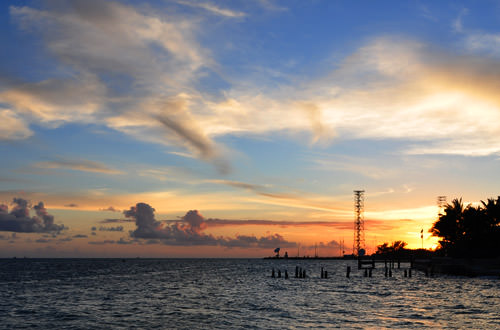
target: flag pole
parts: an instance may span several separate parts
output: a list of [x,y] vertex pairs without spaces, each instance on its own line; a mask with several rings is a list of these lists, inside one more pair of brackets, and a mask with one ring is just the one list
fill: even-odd
[[421,238],[422,250],[423,248],[423,227],[421,230]]

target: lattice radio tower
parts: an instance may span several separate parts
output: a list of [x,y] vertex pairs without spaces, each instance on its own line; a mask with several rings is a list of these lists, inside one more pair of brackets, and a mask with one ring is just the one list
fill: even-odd
[[445,196],[438,196],[437,199],[438,213],[438,217],[441,216],[442,212],[444,209],[447,203],[447,197]]
[[364,190],[354,190],[354,207],[355,211],[354,232],[353,250],[353,254],[360,256],[360,250],[363,255],[365,251],[364,248],[365,243],[364,226]]

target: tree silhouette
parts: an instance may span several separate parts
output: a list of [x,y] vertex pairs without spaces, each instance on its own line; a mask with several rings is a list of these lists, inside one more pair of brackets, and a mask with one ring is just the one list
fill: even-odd
[[386,242],[378,246],[377,245],[377,249],[376,254],[392,254],[396,253],[396,254],[400,253],[404,251],[407,244],[406,242],[398,240],[399,241],[395,241],[390,245]]
[[496,200],[488,198],[487,202],[481,201],[482,205],[475,207],[471,205],[464,206],[461,198],[455,199],[445,207],[444,212],[434,224],[430,231],[435,236],[440,237],[440,250],[447,255],[454,256],[469,256],[488,257],[500,255],[500,196]]

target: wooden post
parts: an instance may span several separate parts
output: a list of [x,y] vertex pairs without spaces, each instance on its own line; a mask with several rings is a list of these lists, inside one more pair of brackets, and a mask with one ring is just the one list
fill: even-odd
[[368,275],[368,269],[365,268],[364,273],[364,277],[367,277]]
[[404,276],[406,279],[407,275],[407,271],[405,268],[404,272]]
[[385,277],[389,276],[388,275],[388,269],[386,266],[385,271]]
[[282,270],[278,269],[278,278],[281,278],[281,271]]
[[412,269],[410,268],[408,272],[409,277],[411,278],[412,276]]
[[369,269],[369,274],[368,272],[369,277],[372,277],[372,269]]
[[347,266],[346,275],[347,278],[349,278],[351,270],[351,267],[349,266]]
[[324,273],[324,278],[327,279],[328,277],[328,273],[326,270]]
[[298,278],[298,272],[299,268],[300,267],[296,266],[295,271],[295,278]]
[[272,272],[272,278],[275,278],[275,271],[273,267]]
[[288,279],[289,278],[287,270],[285,270],[285,279]]
[[392,271],[393,270],[389,269],[389,277],[392,277]]
[[321,277],[323,280],[324,276],[324,270],[322,266],[321,268]]

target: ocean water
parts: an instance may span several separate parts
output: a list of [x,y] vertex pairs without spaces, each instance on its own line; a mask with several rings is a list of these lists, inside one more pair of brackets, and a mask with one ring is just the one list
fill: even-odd
[[[392,278],[385,278],[383,268],[375,269],[371,278],[364,277],[354,261],[332,260],[197,259],[2,259],[0,263],[0,329],[38,328],[43,329],[231,329],[249,328],[262,329],[313,328],[397,328],[443,328],[500,329],[500,280],[496,278],[473,278],[444,276],[426,277],[420,272],[413,271],[413,278],[404,278],[402,269],[395,269]],[[288,271],[289,279],[271,277],[272,268]],[[306,269],[308,278],[303,279],[294,278],[296,265]],[[320,279],[321,266],[328,271],[329,279]],[[345,274],[348,264],[353,269],[349,279]]]

